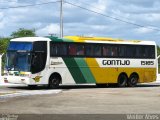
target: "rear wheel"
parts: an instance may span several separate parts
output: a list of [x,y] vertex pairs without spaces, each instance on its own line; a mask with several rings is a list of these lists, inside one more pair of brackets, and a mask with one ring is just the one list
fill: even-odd
[[127,75],[124,74],[120,74],[118,78],[118,86],[121,87],[125,87],[128,79]]
[[51,89],[53,89],[58,88],[61,80],[59,76],[55,75],[52,75],[49,80],[49,85],[47,86]]
[[139,78],[137,74],[132,74],[129,79],[127,83],[129,87],[135,87],[137,85],[138,81]]

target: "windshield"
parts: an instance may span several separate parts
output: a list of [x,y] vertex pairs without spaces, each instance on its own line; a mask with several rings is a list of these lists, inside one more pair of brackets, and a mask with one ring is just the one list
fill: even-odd
[[6,60],[6,70],[9,71],[18,71],[31,72],[33,74],[40,72],[45,69],[46,62],[47,58],[47,41],[43,41],[29,42],[15,42],[11,41],[7,51]]
[[33,46],[31,42],[10,42],[8,49],[8,51],[12,51],[21,50],[31,51],[32,50],[32,46]]
[[28,72],[30,71],[31,63],[31,57],[32,43],[30,42],[10,42],[10,44],[8,48],[6,57],[7,57],[6,65],[6,69],[9,71],[24,71]]
[[24,71],[28,72],[30,71],[31,57],[30,53],[22,52],[7,52],[7,61],[6,66],[7,70],[12,71]]

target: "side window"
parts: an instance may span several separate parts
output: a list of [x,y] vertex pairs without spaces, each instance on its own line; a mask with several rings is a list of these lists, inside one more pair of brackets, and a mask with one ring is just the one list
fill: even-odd
[[69,55],[76,55],[76,51],[77,47],[75,44],[70,44],[69,47]]
[[94,48],[94,56],[96,56],[100,57],[102,52],[101,51],[101,46],[99,45],[95,45]]
[[90,56],[88,57],[93,56],[94,52],[94,46],[89,44],[85,46],[86,54],[87,57]]
[[111,46],[111,56],[113,57],[117,57],[118,55],[118,47],[116,46]]
[[63,55],[61,56],[66,55],[67,55],[67,45],[65,44],[57,44],[57,55],[59,56]]
[[139,58],[148,58],[149,53],[148,52],[150,51],[147,50],[147,46],[136,46],[136,54],[137,52],[136,57]]
[[146,54],[147,54],[145,50],[145,46],[139,46],[139,50],[138,48],[139,52],[139,57],[142,58],[146,58]]
[[149,49],[149,58],[155,59],[155,46],[150,46]]
[[86,56],[89,57],[99,57],[103,54],[100,53],[102,53],[101,46],[100,45],[92,44],[87,44],[85,47],[86,52]]
[[108,56],[106,57],[111,56],[111,46],[109,45],[104,45],[103,48],[103,56]]
[[84,45],[78,45],[77,48],[77,55],[84,55],[84,51],[85,53],[84,49]]
[[67,55],[67,45],[62,43],[52,43],[51,42],[50,53],[52,57],[55,56],[63,56]]
[[80,44],[70,44],[69,47],[69,55],[79,56],[83,56],[84,54],[84,45]]
[[125,52],[126,54],[126,46],[121,46],[123,45],[119,46],[119,57],[126,57]]
[[139,52],[141,56],[141,58],[155,58],[155,47],[153,46],[140,46],[139,50],[140,48]]
[[128,47],[127,45],[126,52],[126,57],[131,58],[135,58],[136,57],[138,52],[135,50],[137,50],[136,47],[129,45]]

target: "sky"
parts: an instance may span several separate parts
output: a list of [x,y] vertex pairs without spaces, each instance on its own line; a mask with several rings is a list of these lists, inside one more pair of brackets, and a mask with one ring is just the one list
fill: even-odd
[[[63,10],[64,32],[64,36],[72,35],[87,36],[97,36],[117,38],[121,39],[130,40],[150,40],[155,41],[160,46],[160,0],[64,0],[67,1],[63,3]],[[0,0],[0,37],[6,37],[10,36],[12,32],[17,30],[20,28],[35,29],[37,36],[46,36],[50,34],[54,34],[59,35],[60,7],[60,2],[57,2],[59,0]],[[45,3],[50,2],[55,2],[57,3],[52,3],[41,5],[27,7],[4,9],[1,8],[4,8],[19,6],[23,6],[33,4]],[[73,5],[78,5],[91,11],[88,11],[75,6]],[[91,12],[92,11],[96,12],[100,13],[101,15]],[[129,24],[125,22],[133,23],[134,24]],[[110,18],[115,18],[119,20],[117,20]],[[141,27],[135,25],[145,26]],[[73,4],[68,4],[68,2]]]

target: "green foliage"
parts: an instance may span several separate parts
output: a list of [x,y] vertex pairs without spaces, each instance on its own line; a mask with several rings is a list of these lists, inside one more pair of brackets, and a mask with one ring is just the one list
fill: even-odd
[[10,38],[0,38],[0,54],[5,53],[9,43]]
[[158,45],[157,47],[157,54],[159,57],[160,53],[160,47]]
[[22,37],[32,37],[36,36],[34,28],[33,30],[21,28],[20,29],[16,30],[18,31],[12,32],[11,37],[15,38]]

